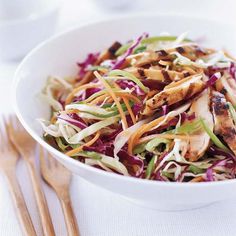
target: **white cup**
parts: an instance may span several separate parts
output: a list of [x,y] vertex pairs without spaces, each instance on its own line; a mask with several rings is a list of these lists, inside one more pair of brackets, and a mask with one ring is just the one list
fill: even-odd
[[52,34],[57,22],[58,15],[59,1],[57,0],[0,0],[0,60],[12,60],[21,58],[29,51],[39,43],[47,38]]

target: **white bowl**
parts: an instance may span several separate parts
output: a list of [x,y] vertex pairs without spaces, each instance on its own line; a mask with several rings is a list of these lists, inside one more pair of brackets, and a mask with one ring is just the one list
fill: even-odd
[[131,177],[127,177],[103,171],[86,165],[66,156],[49,145],[42,139],[42,131],[36,119],[40,117],[49,118],[50,111],[48,106],[40,101],[37,97],[44,85],[48,75],[58,75],[62,76],[74,74],[77,70],[76,62],[83,59],[87,53],[101,50],[106,48],[116,40],[123,42],[138,36],[143,32],[148,32],[152,35],[156,35],[163,31],[167,31],[175,35],[188,31],[191,38],[208,37],[206,43],[213,46],[227,48],[236,54],[236,32],[228,25],[223,25],[219,23],[208,21],[202,19],[186,18],[178,16],[165,16],[167,15],[151,16],[140,15],[138,16],[130,16],[114,19],[77,28],[62,34],[47,41],[36,48],[23,60],[16,73],[14,82],[15,84],[14,92],[16,113],[22,123],[29,133],[44,147],[50,152],[61,162],[74,173],[95,184],[113,192],[121,195],[143,206],[157,209],[168,210],[180,210],[196,208],[202,206],[212,203],[236,197],[236,191],[232,191],[236,186],[236,180],[232,180],[220,182],[200,183],[170,183],[138,179]]
[[[48,38],[53,32],[57,23],[59,4],[57,0],[53,0],[45,1],[47,0],[35,1],[28,1],[16,1],[15,4],[17,5],[11,4],[8,0],[8,4],[2,5],[7,9],[1,9],[0,14],[0,60],[16,60],[21,58],[24,56],[38,44]],[[22,6],[26,2],[32,4]]]

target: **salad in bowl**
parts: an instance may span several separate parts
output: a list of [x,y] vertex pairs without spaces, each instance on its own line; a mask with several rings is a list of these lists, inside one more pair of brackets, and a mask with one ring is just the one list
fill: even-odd
[[146,32],[142,35],[125,43],[115,42],[104,51],[90,53],[83,62],[78,62],[78,76],[65,78],[50,76],[47,81],[41,95],[42,99],[49,103],[52,111],[50,120],[39,119],[44,131],[44,137],[47,142],[70,158],[102,170],[128,176],[156,181],[177,182],[204,182],[234,179],[236,174],[236,73],[235,60],[228,52],[202,46],[199,42],[187,38],[185,33],[179,36],[164,35],[160,36],[150,36]]

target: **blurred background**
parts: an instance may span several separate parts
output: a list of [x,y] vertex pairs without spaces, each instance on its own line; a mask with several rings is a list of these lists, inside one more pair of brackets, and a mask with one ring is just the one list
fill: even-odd
[[[77,23],[90,20],[94,20],[119,14],[126,14],[138,12],[169,14],[179,14],[189,16],[204,17],[214,19],[221,21],[227,21],[234,22],[235,18],[236,0],[199,0],[195,1],[187,0],[85,0],[87,1],[79,0],[64,0],[60,3],[62,3],[60,22],[60,26],[65,26],[65,23]],[[73,5],[78,7],[72,7]]]
[[[227,22],[232,24],[236,24],[235,18],[236,0],[200,0],[196,1],[182,0],[9,0],[0,0],[0,60],[1,64],[7,61],[18,61],[29,51],[36,45],[54,34],[68,29],[71,27],[119,15],[138,13],[142,12],[148,14],[154,13],[165,14],[176,14],[204,18],[208,18],[223,22]],[[122,30],[117,28],[117,33]]]
[[[39,43],[52,36],[75,26],[108,18],[126,14],[135,14],[137,13],[150,14],[154,13],[159,14],[174,14],[204,18],[209,18],[214,20],[232,24],[232,31],[236,23],[235,18],[236,0],[200,0],[196,1],[184,0],[0,0],[0,80],[6,79],[13,76],[15,69],[24,56]],[[122,28],[116,30],[118,35]],[[224,34],[223,31],[218,33]]]

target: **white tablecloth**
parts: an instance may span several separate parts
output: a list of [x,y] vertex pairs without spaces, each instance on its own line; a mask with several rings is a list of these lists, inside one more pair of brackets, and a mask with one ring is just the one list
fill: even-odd
[[[82,235],[89,236],[160,236],[184,236],[200,235],[231,236],[235,235],[236,215],[236,200],[218,203],[201,209],[183,212],[159,212],[154,210],[142,208],[131,203],[114,194],[92,185],[84,180],[75,176],[71,185],[71,196],[74,208]],[[92,2],[78,1],[74,1],[70,0],[63,3],[63,7],[60,19],[59,30],[64,29],[71,25],[108,16],[107,12],[96,7]],[[0,236],[21,236],[22,234],[15,213],[4,177],[0,174]],[[138,1],[133,10],[148,9],[148,7],[154,10],[174,12],[179,9],[175,8],[178,4],[179,8],[185,1],[186,6],[185,11],[186,14],[205,14],[209,17],[209,12],[212,18],[222,16],[226,11],[232,12],[231,7],[224,7],[220,13],[214,13],[215,5],[211,7],[212,12],[201,7],[198,12],[193,10],[198,6],[192,4],[192,13],[189,11],[190,7],[190,1],[181,0],[177,1],[151,1],[144,1],[149,4],[142,4],[142,1]],[[0,113],[8,113],[13,111],[10,101],[9,93],[13,74],[18,63],[2,63],[0,66]],[[42,235],[39,218],[35,202],[30,180],[23,161],[19,161],[17,168],[17,172],[30,213],[39,236]],[[55,194],[44,182],[43,185],[50,210],[57,236],[66,236],[66,230],[60,206]],[[210,0],[206,1],[198,0],[199,6],[204,2],[217,4],[221,1],[214,1]],[[223,20],[229,20],[233,19],[233,15],[228,14]],[[177,13],[184,13],[183,8]]]

